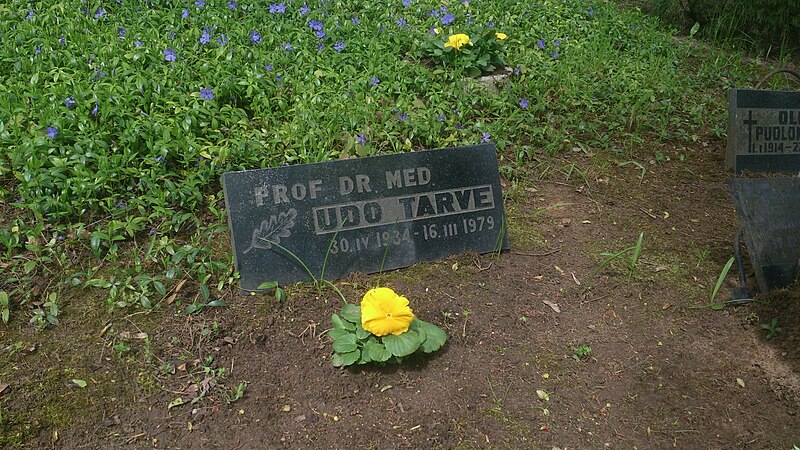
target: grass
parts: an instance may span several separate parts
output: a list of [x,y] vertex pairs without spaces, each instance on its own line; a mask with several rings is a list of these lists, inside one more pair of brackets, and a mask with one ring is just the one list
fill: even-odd
[[[693,141],[725,115],[723,90],[751,76],[736,54],[704,51],[672,39],[653,19],[603,1],[471,2],[412,1],[410,5],[331,1],[287,4],[285,12],[242,2],[232,9],[227,1],[158,4],[129,0],[86,10],[86,3],[73,0],[47,5],[12,0],[0,7],[15,37],[0,41],[0,85],[7,94],[0,99],[0,286],[3,320],[52,325],[63,311],[56,309],[70,288],[105,291],[105,309],[151,311],[171,307],[198,313],[235,287],[237,278],[226,244],[228,235],[219,176],[224,171],[477,143],[487,137],[497,144],[503,164],[511,176],[541,155],[579,148],[594,152],[614,152],[629,160],[644,141]],[[429,68],[422,48],[433,28],[440,28],[442,41],[452,32],[477,33],[490,27],[508,35],[504,54],[513,75],[491,92],[456,68]],[[48,309],[37,306],[53,294],[60,300]],[[325,37],[320,39],[311,26],[321,22]],[[455,20],[444,26],[445,7]]]

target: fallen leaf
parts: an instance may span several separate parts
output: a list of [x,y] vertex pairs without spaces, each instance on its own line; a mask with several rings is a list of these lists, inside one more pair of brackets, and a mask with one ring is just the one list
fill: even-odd
[[542,400],[547,401],[549,401],[549,394],[546,392],[542,390],[536,390],[536,393],[538,397]]
[[178,283],[174,289],[172,294],[168,297],[166,301],[167,305],[168,305],[172,304],[175,300],[178,293],[186,282],[188,280],[184,279]]
[[124,339],[147,339],[148,337],[147,333],[140,332],[138,333],[133,333],[125,331],[119,333],[119,336]]
[[662,310],[666,310],[672,307],[673,305],[670,303],[666,303],[662,306]]
[[458,270],[459,266],[458,262],[455,263],[451,266],[453,267],[451,267],[454,272]]
[[556,313],[560,313],[561,311],[559,307],[556,303],[546,300],[542,300],[544,304],[545,304],[555,311]]
[[85,388],[87,386],[87,382],[85,380],[77,379],[73,379],[70,381],[76,385],[81,388]]
[[576,284],[579,285],[581,284],[574,273],[575,272],[570,272],[573,279]]
[[560,267],[556,265],[556,266],[553,267],[562,275],[566,274],[565,273],[564,270],[560,268]]
[[380,388],[380,392],[385,392],[385,391],[390,389],[394,386],[390,385],[386,385]]
[[743,388],[747,387],[743,379],[739,378],[736,379],[737,384]]
[[175,399],[168,404],[168,410],[169,410],[175,407],[182,405],[186,403],[181,397],[179,397]]
[[1,395],[9,388],[9,384],[4,383],[0,382],[0,395]]
[[653,271],[657,273],[658,272],[669,270],[669,267],[665,265],[660,265],[662,266],[657,266]]
[[291,410],[291,406],[287,404],[283,406],[282,411],[285,412],[290,412]]
[[533,279],[535,281],[541,281],[543,279],[543,275],[536,275],[538,276],[534,276]]

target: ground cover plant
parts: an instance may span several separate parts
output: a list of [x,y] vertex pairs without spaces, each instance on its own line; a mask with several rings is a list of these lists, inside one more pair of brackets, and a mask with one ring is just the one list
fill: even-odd
[[[563,445],[596,447],[614,439],[620,446],[713,443],[726,448],[755,440],[761,446],[793,444],[792,392],[781,362],[758,343],[791,349],[798,335],[790,314],[755,305],[748,323],[757,345],[713,322],[723,312],[682,309],[724,299],[721,271],[731,251],[719,234],[732,228],[730,207],[723,219],[706,224],[707,204],[678,205],[706,190],[714,207],[729,202],[715,164],[725,136],[725,89],[751,84],[770,66],[669,34],[652,18],[601,0],[499,1],[193,1],[35,2],[11,0],[0,7],[0,260],[0,445],[9,447],[92,446],[110,438],[117,446],[150,444],[207,446],[212,438],[254,447],[297,446],[334,447],[364,429],[386,429],[357,444],[379,446],[392,437],[398,445],[456,447]],[[272,295],[241,295],[237,288],[219,179],[222,172],[478,143],[496,143],[507,204],[513,253],[466,256],[365,279],[321,280],[314,286],[275,286]],[[402,366],[342,368],[330,346],[358,325],[345,319],[331,337],[329,317],[376,285],[392,287],[414,301],[414,313],[428,320],[411,325],[424,355],[409,355]],[[674,373],[672,356],[656,352],[674,344],[681,362],[714,380],[706,361],[692,359],[701,350],[737,381],[721,396]],[[764,372],[760,378],[744,357],[726,359],[708,346],[694,349],[694,321],[731,339],[729,347],[759,355]],[[731,409],[719,402],[735,393],[751,401],[724,419],[707,412]],[[262,429],[264,423],[278,424],[261,434],[237,435],[241,424]],[[351,358],[362,343],[341,342],[336,347]],[[656,407],[689,392],[701,400]],[[595,378],[612,387],[602,403]],[[373,340],[368,355],[390,358]],[[723,437],[701,423],[722,423]],[[750,414],[758,407],[768,408],[764,421]],[[546,292],[541,305],[523,299]],[[589,423],[611,424],[602,433]],[[737,324],[735,316],[725,316],[723,325]]]

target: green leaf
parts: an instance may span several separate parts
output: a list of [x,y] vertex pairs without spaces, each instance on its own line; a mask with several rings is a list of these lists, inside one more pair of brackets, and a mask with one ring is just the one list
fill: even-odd
[[331,317],[331,321],[334,327],[343,329],[345,330],[354,331],[356,327],[354,324],[344,320],[341,317],[334,313]]
[[360,306],[350,303],[346,303],[342,308],[340,313],[342,318],[352,323],[357,324],[361,322],[361,310]]
[[336,353],[332,356],[332,362],[335,367],[342,367],[350,365],[356,362],[360,357],[362,353],[358,350],[342,354]]
[[417,326],[426,333],[427,339],[422,344],[422,348],[423,352],[428,353],[434,352],[443,346],[447,339],[447,334],[442,329],[435,325],[415,318],[415,322],[419,322]]
[[275,297],[276,301],[280,303],[285,301],[287,297],[285,290],[279,287],[275,287]]
[[222,307],[227,306],[225,302],[222,300],[215,300],[208,303],[207,306],[212,307]]
[[378,362],[384,362],[391,358],[392,354],[390,351],[388,351],[384,345],[380,343],[371,341],[366,344],[364,348],[364,352],[368,354],[371,360]]
[[358,322],[356,325],[356,336],[359,340],[363,340],[368,338],[373,335],[372,334],[372,333],[364,329],[362,325]]
[[357,349],[357,340],[355,335],[349,333],[334,340],[332,347],[335,352],[341,354],[352,352]]
[[409,355],[415,352],[419,348],[421,344],[418,333],[412,330],[409,330],[399,335],[389,335],[382,337],[382,341],[386,348],[392,355],[400,357]]
[[269,290],[274,289],[278,287],[278,283],[275,281],[268,281],[263,283],[262,283],[256,288],[259,290]]
[[328,335],[331,339],[335,340],[338,339],[343,336],[348,334],[352,334],[352,332],[341,328],[333,328],[328,331]]
[[87,386],[87,382],[83,380],[79,379],[72,379],[71,381],[76,385],[81,388],[85,388]]

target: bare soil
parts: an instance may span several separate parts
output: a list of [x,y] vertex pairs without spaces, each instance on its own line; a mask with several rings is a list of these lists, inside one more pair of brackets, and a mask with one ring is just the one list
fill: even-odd
[[[349,300],[357,302],[370,286],[385,285],[408,297],[417,316],[444,327],[450,337],[443,350],[400,367],[361,366],[350,370],[335,369],[330,364],[329,317],[342,306],[335,292],[299,285],[288,288],[289,300],[279,304],[270,296],[225,295],[228,308],[212,308],[188,318],[169,307],[150,314],[117,311],[111,320],[102,306],[102,292],[75,291],[60,315],[62,325],[40,332],[19,320],[2,332],[0,382],[10,385],[0,395],[0,443],[12,448],[520,448],[789,449],[800,442],[800,286],[756,297],[758,301],[717,311],[703,308],[725,262],[733,254],[732,237],[738,227],[723,168],[722,143],[660,149],[669,161],[651,161],[652,153],[624,156],[573,153],[562,159],[544,159],[503,181],[512,250],[499,256],[467,254],[378,275],[357,275],[335,282]],[[603,261],[602,252],[615,252],[635,244],[640,232],[644,232],[641,256],[632,274],[621,258],[592,275]],[[737,277],[732,270],[718,297],[729,300]],[[781,331],[769,340],[762,325],[777,316]],[[246,382],[243,398],[234,400],[233,390]],[[642,163],[645,173],[634,165],[619,165],[631,158]],[[73,378],[87,381],[85,389],[69,381]]]

